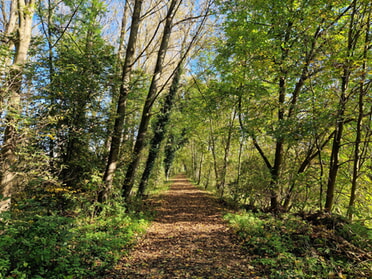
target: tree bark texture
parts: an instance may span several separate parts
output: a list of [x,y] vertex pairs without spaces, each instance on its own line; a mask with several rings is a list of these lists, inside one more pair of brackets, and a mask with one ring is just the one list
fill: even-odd
[[[0,194],[4,198],[0,200],[0,212],[7,210],[11,204],[11,196],[16,190],[16,174],[15,169],[17,161],[17,156],[16,152],[18,144],[18,135],[17,128],[20,117],[21,109],[22,79],[23,69],[27,59],[27,55],[31,41],[32,21],[34,10],[35,0],[12,0],[11,7],[17,6],[17,25],[13,28],[17,33],[15,40],[10,45],[14,44],[15,52],[12,65],[8,76],[6,89],[7,93],[8,104],[6,112],[5,123],[6,124],[4,133],[3,146],[1,151],[2,161],[2,174],[0,186]],[[13,21],[9,23],[13,24]]]
[[[358,187],[358,179],[360,174],[360,170],[362,166],[362,155],[363,157],[362,138],[363,122],[365,107],[365,97],[368,91],[365,85],[366,79],[368,55],[368,50],[370,42],[370,28],[371,22],[372,4],[367,5],[365,8],[365,15],[367,18],[366,22],[364,46],[363,55],[363,62],[362,67],[363,73],[360,84],[358,98],[358,116],[356,126],[356,131],[354,151],[353,160],[353,169],[351,187],[349,203],[347,213],[348,218],[351,220],[355,211],[355,203],[357,195],[356,194]],[[368,143],[368,140],[364,141]]]
[[151,111],[157,96],[158,88],[158,82],[164,66],[165,55],[167,51],[173,23],[173,20],[179,6],[180,0],[172,0],[165,20],[165,24],[161,42],[159,47],[157,59],[149,90],[145,102],[143,109],[140,123],[131,161],[128,167],[122,189],[122,194],[124,198],[128,198],[132,190],[134,183],[136,173],[140,160],[141,153],[145,145],[145,140],[151,116]]
[[144,195],[147,184],[156,159],[160,150],[161,143],[163,140],[167,131],[166,127],[169,121],[171,110],[173,106],[175,95],[176,97],[177,92],[182,71],[182,64],[178,64],[177,68],[172,81],[172,84],[167,94],[162,108],[155,124],[154,135],[150,143],[150,148],[149,153],[139,186],[137,194],[140,197]]
[[351,14],[348,33],[348,37],[347,52],[345,59],[343,73],[341,77],[341,90],[339,99],[338,108],[335,121],[335,132],[332,146],[328,177],[327,184],[326,199],[324,209],[327,212],[331,212],[334,204],[334,197],[336,186],[336,180],[340,164],[339,163],[339,156],[341,148],[342,142],[342,138],[344,126],[346,105],[347,101],[347,93],[351,72],[351,59],[355,46],[354,27],[354,21],[356,13],[356,0],[354,0],[352,4],[353,9]]
[[116,115],[108,159],[105,172],[103,178],[106,187],[99,192],[98,199],[99,202],[103,202],[107,200],[110,192],[112,191],[112,186],[114,174],[117,168],[118,159],[119,157],[120,145],[125,118],[127,99],[130,88],[130,77],[132,70],[135,52],[135,47],[137,40],[138,32],[141,19],[141,13],[143,0],[136,0],[135,3],[132,18],[131,28],[122,73],[122,77]]

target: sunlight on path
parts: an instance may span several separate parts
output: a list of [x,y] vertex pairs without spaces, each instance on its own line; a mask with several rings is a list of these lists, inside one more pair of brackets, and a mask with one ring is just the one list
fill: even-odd
[[232,242],[232,235],[222,217],[222,210],[214,198],[208,194],[196,188],[183,176],[177,176],[170,190],[165,193],[161,204],[157,210],[158,214],[143,240],[137,245],[129,257],[122,260],[110,276],[106,278],[185,278],[255,278],[254,273],[250,268],[249,261],[237,245]]

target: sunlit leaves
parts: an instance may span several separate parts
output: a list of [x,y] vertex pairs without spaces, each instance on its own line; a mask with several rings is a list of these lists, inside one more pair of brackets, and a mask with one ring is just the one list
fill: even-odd
[[[243,132],[256,140],[256,144],[263,145],[260,154],[265,154],[268,161],[282,157],[274,150],[275,143],[283,144],[287,150],[283,158],[281,185],[284,190],[289,180],[285,177],[297,177],[296,171],[303,172],[304,163],[315,174],[320,170],[319,179],[311,184],[322,184],[322,173],[325,167],[321,164],[321,169],[311,166],[308,154],[317,154],[317,148],[321,149],[324,160],[329,160],[329,145],[334,125],[337,121],[340,106],[339,99],[342,93],[342,86],[345,75],[349,74],[344,120],[349,122],[355,119],[356,93],[366,79],[364,47],[366,43],[364,39],[370,7],[365,0],[351,2],[343,0],[329,1],[273,1],[235,0],[237,1],[219,1],[219,10],[223,15],[223,35],[218,46],[218,55],[215,60],[216,76],[215,92],[225,92],[224,96],[232,100],[239,98],[239,114]],[[343,161],[348,162],[346,155],[340,157]],[[340,184],[348,184],[345,180],[340,178]],[[309,156],[313,159],[318,160],[316,156]],[[308,180],[300,183],[307,184]],[[348,150],[343,146],[343,151]]]

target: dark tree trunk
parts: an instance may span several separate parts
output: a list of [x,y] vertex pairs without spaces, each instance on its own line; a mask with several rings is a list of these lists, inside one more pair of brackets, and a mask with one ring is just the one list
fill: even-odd
[[151,118],[151,111],[154,103],[157,97],[158,87],[158,82],[162,71],[164,66],[165,55],[167,51],[173,23],[173,19],[176,12],[178,8],[179,0],[172,0],[166,17],[164,29],[162,38],[159,49],[156,63],[152,79],[149,90],[143,109],[142,114],[135,145],[132,155],[132,159],[129,165],[127,170],[122,188],[122,194],[124,198],[128,198],[132,190],[134,183],[136,172],[139,165],[141,153],[145,145],[145,140],[148,128],[149,123]]
[[[270,170],[271,177],[270,188],[270,201],[271,205],[270,206],[272,211],[278,211],[279,207],[278,187],[280,172],[282,167],[283,155],[283,144],[284,144],[282,136],[278,136],[276,140],[274,163],[273,167]],[[284,119],[284,108],[283,108],[285,100],[286,88],[286,84],[285,73],[283,70],[283,77],[280,78],[279,83],[279,97],[278,120],[280,124]]]
[[343,95],[340,100],[340,108],[337,116],[337,120],[336,129],[333,141],[329,168],[329,172],[327,185],[326,198],[324,209],[327,212],[331,212],[333,205],[336,180],[337,175],[339,167],[339,156],[341,145],[341,141],[343,130],[343,124],[344,126],[343,120],[345,105],[345,95]]
[[106,187],[100,191],[98,197],[98,201],[102,203],[107,200],[112,187],[113,179],[117,166],[120,148],[120,145],[125,118],[127,99],[130,88],[130,77],[132,70],[135,52],[135,48],[141,17],[141,13],[143,0],[136,0],[133,11],[131,27],[122,74],[122,78],[116,116],[114,126],[108,159],[105,172],[103,178]]
[[236,109],[234,108],[233,114],[230,120],[226,142],[224,149],[224,156],[222,169],[220,177],[220,181],[219,185],[220,189],[219,188],[220,193],[219,194],[221,198],[223,197],[225,189],[226,181],[227,170],[229,158],[230,149],[231,145],[231,139],[233,131],[233,125],[236,117],[236,113],[237,113]]
[[167,180],[169,179],[171,167],[174,159],[175,152],[174,143],[175,143],[173,135],[170,135],[168,138],[167,142],[164,149],[164,167],[165,175]]
[[173,78],[172,84],[167,95],[166,95],[164,103],[154,127],[154,135],[150,143],[150,148],[149,153],[139,186],[137,196],[140,197],[144,195],[153,166],[160,150],[161,142],[162,142],[167,131],[166,127],[169,121],[171,110],[173,106],[175,95],[176,97],[177,92],[182,71],[181,69],[182,65],[178,64],[176,71]]
[[368,91],[364,84],[366,80],[367,67],[368,53],[368,47],[370,43],[370,36],[369,36],[371,20],[371,5],[367,5],[365,12],[367,16],[366,24],[365,37],[363,56],[364,61],[362,66],[363,70],[363,75],[361,79],[359,91],[358,106],[358,116],[356,126],[356,133],[354,150],[353,163],[353,167],[352,182],[349,203],[347,213],[347,215],[350,220],[353,218],[353,214],[355,210],[356,193],[358,186],[358,178],[360,174],[360,169],[362,165],[362,159],[363,153],[361,149],[362,141],[362,131],[364,112],[364,98]]
[[341,78],[341,92],[339,100],[335,126],[335,132],[332,146],[327,185],[326,198],[324,209],[327,212],[331,212],[334,204],[334,196],[336,184],[336,180],[338,172],[339,166],[339,157],[344,126],[345,108],[346,110],[347,97],[346,95],[349,83],[351,72],[350,68],[352,52],[355,47],[354,27],[354,21],[356,13],[356,0],[354,0],[352,4],[353,9],[350,20],[349,27],[347,51],[347,55],[345,58],[345,63],[342,77]]

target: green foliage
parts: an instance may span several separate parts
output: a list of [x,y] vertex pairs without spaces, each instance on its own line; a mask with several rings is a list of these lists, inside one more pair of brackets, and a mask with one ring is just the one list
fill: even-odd
[[229,183],[229,192],[234,200],[240,203],[254,205],[260,208],[264,208],[266,206],[264,197],[267,196],[267,188],[269,184],[269,179],[270,175],[267,169],[260,158],[257,155],[253,154],[248,157],[246,153],[245,161],[241,162],[240,171],[240,175],[239,180],[234,181],[231,183]]
[[255,214],[247,212],[246,214],[238,215],[234,214],[230,214],[230,213],[224,216],[225,219],[228,220],[232,227],[235,229],[239,236],[245,239],[249,237],[249,236],[253,236],[257,234],[261,234],[264,228],[264,221],[259,218],[255,216]]
[[[183,110],[181,125],[188,128],[189,141],[174,160],[199,184],[220,186],[224,182],[231,199],[260,208],[267,208],[275,191],[279,203],[285,210],[297,211],[322,209],[329,180],[332,148],[341,105],[345,106],[343,134],[340,139],[339,161],[333,211],[345,214],[348,209],[352,190],[351,183],[355,169],[357,176],[355,204],[351,207],[354,219],[370,222],[371,205],[370,138],[370,120],[366,112],[360,111],[363,116],[359,133],[359,144],[357,148],[357,112],[370,101],[367,85],[371,73],[367,70],[370,61],[366,51],[370,42],[370,1],[330,1],[248,0],[217,1],[216,14],[221,17],[219,32],[212,48],[201,53],[194,69],[198,72],[181,101]],[[344,74],[348,75],[347,88],[342,89]],[[340,103],[341,90],[345,90],[347,98]],[[237,113],[235,121],[230,121],[232,113]],[[233,132],[231,138],[226,137],[231,128]],[[359,152],[359,161],[355,159],[355,151]],[[364,95],[364,104],[357,103]]]
[[118,260],[124,251],[134,240],[136,235],[142,231],[147,223],[144,215],[140,214],[135,215],[126,213],[124,208],[117,205],[115,209],[95,218],[82,217],[76,218],[54,215],[19,214],[17,219],[9,212],[3,214],[0,223],[0,271],[0,278],[89,278],[95,277],[112,267]]
[[[321,225],[315,226],[293,215],[284,215],[279,218],[272,215],[261,213],[243,212],[239,214],[228,214],[224,217],[243,241],[245,249],[253,256],[252,264],[257,265],[264,275],[273,278],[327,278],[334,275],[340,278],[367,278],[371,263],[367,261],[359,260],[349,257],[342,252],[345,249],[344,242],[340,241],[340,234],[345,236],[345,242],[349,239],[353,241],[353,245],[357,245],[358,249],[367,249],[371,250],[371,240],[370,231],[363,226],[354,224],[352,225],[345,224],[340,231],[331,231],[325,228]],[[347,248],[350,253],[350,247]],[[364,238],[364,242],[360,241]],[[362,253],[359,257],[363,257]]]
[[68,245],[72,238],[72,234],[68,231],[71,227],[72,219],[58,216],[37,216],[29,216],[19,220],[2,220],[1,227],[0,247],[2,252],[0,261],[2,264],[0,268],[2,278],[9,276],[15,276],[18,278],[31,278],[37,275],[40,278],[59,278],[55,276],[65,269],[74,266],[72,262],[77,259],[68,259],[67,256],[71,251]]
[[357,246],[364,247],[362,246],[368,244],[366,245],[372,246],[372,229],[368,228],[364,225],[358,222],[354,222],[356,223],[346,224],[340,228],[338,233],[344,238],[348,241],[352,243]]

